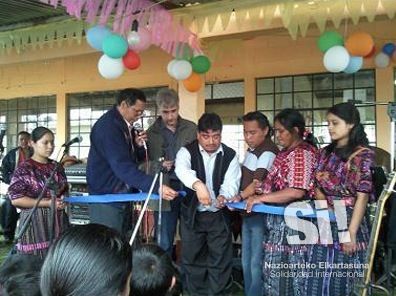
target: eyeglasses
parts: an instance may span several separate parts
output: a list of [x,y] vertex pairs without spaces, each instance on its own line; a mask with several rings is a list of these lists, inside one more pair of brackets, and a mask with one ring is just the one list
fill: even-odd
[[131,108],[134,112],[135,113],[140,116],[143,116],[145,114],[145,110],[143,109],[137,109],[133,106],[128,107]]

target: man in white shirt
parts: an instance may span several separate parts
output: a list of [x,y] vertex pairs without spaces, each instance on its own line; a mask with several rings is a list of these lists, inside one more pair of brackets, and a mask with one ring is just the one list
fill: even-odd
[[229,295],[231,284],[232,258],[232,240],[228,211],[224,206],[226,201],[231,199],[238,193],[241,175],[240,165],[235,151],[221,143],[222,121],[216,113],[204,113],[198,121],[197,140],[181,148],[176,156],[175,171],[177,176],[186,187],[187,195],[183,200],[181,207],[181,219],[180,224],[182,244],[182,266],[185,273],[185,287],[190,295]]

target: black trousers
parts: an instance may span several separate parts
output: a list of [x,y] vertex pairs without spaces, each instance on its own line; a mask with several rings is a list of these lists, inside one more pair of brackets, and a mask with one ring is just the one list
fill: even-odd
[[95,204],[90,204],[89,207],[90,223],[95,223],[104,225],[114,229],[118,231],[122,235],[127,238],[129,230],[132,228],[132,208],[130,203],[119,203],[119,206],[114,206],[110,204],[100,203]]
[[182,243],[182,267],[185,274],[185,283],[188,293],[193,296],[198,295],[229,295],[232,281],[231,279],[232,267],[232,240],[230,228],[221,211],[216,212],[198,212],[195,217],[194,226],[192,229],[186,224],[182,214],[180,227]]

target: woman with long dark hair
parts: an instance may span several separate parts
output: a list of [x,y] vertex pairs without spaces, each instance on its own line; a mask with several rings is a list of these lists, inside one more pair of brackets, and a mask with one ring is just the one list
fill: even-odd
[[[276,156],[274,163],[260,189],[263,194],[253,196],[248,199],[246,211],[250,212],[253,205],[259,203],[271,203],[285,206],[292,202],[308,199],[313,196],[313,174],[316,164],[316,151],[312,134],[305,129],[305,121],[301,113],[294,109],[284,109],[274,117],[274,124],[275,134],[279,145],[283,148]],[[288,236],[295,235],[296,231],[288,226],[283,215],[268,214],[266,223],[267,229],[267,235],[264,241],[263,282],[263,295],[301,295],[304,281],[302,277],[295,276],[291,273],[299,269],[299,264],[305,263],[307,249],[305,245],[293,245],[288,243]]]
[[[54,135],[52,131],[44,127],[36,127],[31,134],[31,145],[34,151],[32,157],[21,164],[14,172],[8,192],[13,205],[21,210],[18,234],[21,229],[21,226],[24,225],[31,210],[35,206],[37,199],[42,191],[47,180],[56,166],[56,162],[49,158],[54,149]],[[33,215],[25,232],[18,241],[16,247],[18,253],[31,254],[38,255],[44,258],[50,243],[50,235],[53,228],[54,232],[52,238],[57,238],[68,224],[64,210],[64,204],[62,200],[63,195],[67,192],[67,180],[62,166],[59,165],[54,175],[55,191],[57,196],[56,203],[56,213],[53,226],[50,218],[51,196],[50,187],[45,190],[43,199],[39,202],[37,211]]]
[[363,276],[366,252],[369,239],[369,226],[366,211],[368,202],[373,198],[373,188],[371,172],[370,168],[374,165],[374,152],[368,148],[368,140],[362,124],[361,125],[359,112],[355,106],[349,103],[340,103],[329,109],[327,115],[328,127],[332,143],[321,151],[318,161],[318,166],[315,172],[315,198],[327,201],[328,207],[345,212],[345,207],[347,222],[343,229],[339,228],[339,223],[331,223],[331,232],[326,243],[321,236],[319,244],[313,246],[309,255],[309,262],[315,264],[316,268],[315,272],[317,276],[309,278],[305,286],[305,295],[351,295],[357,281]]

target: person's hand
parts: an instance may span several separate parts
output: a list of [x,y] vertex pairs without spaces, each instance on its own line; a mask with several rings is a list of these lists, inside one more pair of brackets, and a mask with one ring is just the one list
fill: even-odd
[[246,204],[245,209],[247,213],[251,213],[252,209],[255,203],[256,204],[261,203],[261,202],[258,196],[254,195],[250,196],[246,201]]
[[174,163],[174,161],[168,160],[164,161],[162,163],[163,168],[165,168],[168,172],[172,170]]
[[350,234],[350,242],[342,243],[342,251],[348,255],[351,256],[357,251],[356,235],[351,233]]
[[243,195],[245,198],[255,194],[256,193],[256,189],[261,188],[261,184],[263,183],[256,179],[252,179],[254,180],[243,190]]
[[205,184],[201,181],[196,181],[193,185],[193,189],[197,190],[196,191],[197,197],[199,201],[202,205],[207,206],[211,205],[211,201],[210,194]]
[[237,195],[228,200],[229,203],[234,203],[242,201],[242,198],[240,194]]
[[161,195],[163,199],[168,200],[172,200],[178,196],[178,192],[177,192],[168,186],[166,185],[162,185],[162,188],[159,190],[162,190],[162,195]]
[[216,207],[220,209],[224,207],[226,202],[227,201],[225,197],[221,195],[219,195],[216,200]]
[[315,190],[315,194],[314,198],[317,200],[326,200],[326,196],[325,195],[320,188],[316,187]]
[[145,146],[144,145],[144,143],[147,142],[147,138],[148,139],[146,131],[141,131],[139,132],[135,131],[135,144],[139,147]]
[[65,209],[66,205],[63,200],[63,198],[56,198],[55,205],[55,206],[57,210],[61,210]]

